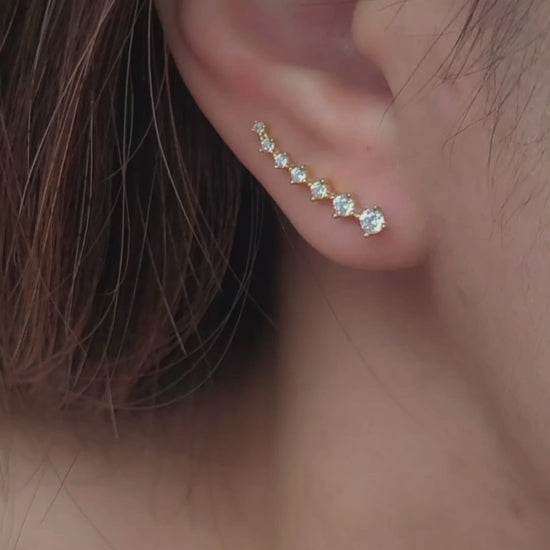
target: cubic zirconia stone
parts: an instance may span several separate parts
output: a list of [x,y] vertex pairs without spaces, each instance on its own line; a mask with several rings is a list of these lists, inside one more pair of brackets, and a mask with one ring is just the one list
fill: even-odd
[[288,168],[290,165],[290,160],[289,156],[285,153],[278,153],[275,157],[275,167],[278,168]]
[[291,182],[294,184],[306,183],[308,179],[308,175],[307,170],[303,167],[296,167],[291,170]]
[[258,134],[264,134],[266,131],[266,124],[260,121],[256,121],[253,126],[253,131]]
[[320,200],[330,198],[331,192],[328,184],[324,180],[314,182],[311,186],[311,193],[314,200]]
[[347,195],[337,195],[333,200],[333,204],[335,213],[337,217],[345,217],[352,216],[355,211],[355,201],[351,196]]
[[270,138],[266,138],[262,140],[261,144],[261,148],[263,152],[272,153],[275,149],[275,142]]
[[366,236],[374,235],[380,233],[386,226],[386,221],[384,216],[382,212],[378,209],[374,208],[375,209],[367,209],[363,211],[359,218],[360,224]]

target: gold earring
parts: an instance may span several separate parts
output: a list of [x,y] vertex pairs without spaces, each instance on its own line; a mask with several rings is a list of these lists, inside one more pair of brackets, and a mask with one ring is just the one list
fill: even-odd
[[381,209],[376,206],[364,209],[359,207],[355,198],[350,193],[339,193],[335,191],[329,181],[322,179],[316,180],[311,177],[309,169],[302,165],[294,165],[288,153],[280,151],[274,138],[270,135],[266,123],[256,120],[251,130],[258,136],[260,144],[260,152],[270,154],[273,159],[275,168],[287,170],[290,176],[290,183],[294,185],[301,184],[307,185],[310,191],[312,201],[328,200],[332,201],[334,211],[333,218],[341,218],[352,217],[358,220],[365,237],[369,237],[381,233],[387,226],[385,216]]

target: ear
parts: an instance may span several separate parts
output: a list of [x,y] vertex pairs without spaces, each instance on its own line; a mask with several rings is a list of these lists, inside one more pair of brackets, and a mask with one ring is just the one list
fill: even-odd
[[[418,63],[418,58],[407,53],[406,37],[419,36],[414,32],[401,32],[399,40],[387,29],[391,11],[372,8],[380,1],[303,3],[295,0],[158,0],[157,5],[170,48],[184,80],[200,106],[227,144],[267,190],[302,237],[327,258],[348,266],[365,269],[398,269],[414,266],[425,258],[430,249],[429,228],[432,215],[428,186],[416,176],[409,157],[401,146],[403,137],[410,134],[410,128],[403,128],[395,109],[397,92]],[[349,193],[355,200],[354,216],[333,219],[334,205],[331,199],[312,201],[309,185],[289,185],[291,177],[287,169],[275,169],[273,155],[258,153],[260,141],[272,136],[277,151],[288,153],[292,165],[307,166],[311,183],[323,178],[330,183],[332,195]],[[360,223],[359,213],[377,206],[383,214],[387,228],[366,240],[364,235],[369,227],[375,232],[383,228]],[[250,130],[256,120],[265,122],[268,129],[258,128],[257,136]],[[418,39],[410,38],[412,47],[419,53]]]

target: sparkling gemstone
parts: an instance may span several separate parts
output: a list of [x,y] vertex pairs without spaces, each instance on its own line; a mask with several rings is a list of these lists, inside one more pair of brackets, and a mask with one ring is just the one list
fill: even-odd
[[386,223],[384,215],[381,210],[375,208],[371,209],[367,209],[363,211],[359,218],[360,224],[366,236],[374,235],[379,233],[386,227]]
[[278,153],[275,157],[275,167],[278,168],[288,168],[290,165],[290,160],[289,156],[285,153]]
[[265,152],[272,153],[275,149],[275,141],[270,138],[264,138],[261,143],[261,148],[263,152]]
[[337,195],[333,200],[333,204],[336,217],[345,217],[352,216],[355,211],[355,202],[353,198],[349,195]]
[[253,131],[258,134],[264,134],[266,131],[266,124],[260,121],[256,121],[253,126]]
[[314,182],[311,186],[311,192],[313,200],[320,200],[330,198],[331,192],[328,184],[324,180]]
[[291,170],[291,181],[293,184],[306,183],[308,179],[308,175],[307,170],[303,167],[296,167]]

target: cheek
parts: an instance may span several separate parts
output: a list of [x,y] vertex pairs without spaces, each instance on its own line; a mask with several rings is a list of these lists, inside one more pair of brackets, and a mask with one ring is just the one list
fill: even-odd
[[407,166],[415,188],[423,188],[429,204],[431,235],[431,266],[439,302],[449,322],[466,327],[468,313],[473,303],[476,307],[485,299],[487,282],[495,275],[491,271],[502,261],[498,235],[497,202],[488,180],[488,165],[490,156],[491,138],[490,128],[478,122],[482,117],[482,102],[472,104],[471,98],[478,83],[465,78],[455,82],[430,81],[422,92],[417,93],[412,100],[396,105],[396,116],[401,130],[399,147],[403,165]]
[[470,100],[475,83],[464,80],[460,82],[436,82],[424,92],[416,96],[415,100],[398,107],[398,123],[401,129],[400,140],[400,152],[405,166],[409,167],[416,188],[423,189],[429,203],[433,218],[432,227],[435,239],[433,244],[436,248],[444,232],[445,240],[458,241],[476,240],[481,234],[491,233],[495,198],[488,184],[488,167],[491,151],[491,129],[479,122],[483,118],[481,108]]
[[533,132],[533,125],[542,131],[541,109],[526,114],[521,125],[517,126],[517,119],[507,106],[498,124],[493,117],[484,117],[485,101],[471,102],[473,86],[465,80],[454,85],[443,84],[420,98],[403,113],[408,135],[401,147],[411,159],[415,159],[415,178],[426,178],[434,214],[431,266],[437,301],[449,329],[482,363],[513,367],[512,362],[529,359],[546,335],[550,319],[550,307],[548,295],[548,276],[550,272],[550,185],[545,183],[550,172],[550,163],[544,159],[546,138],[540,139],[544,132]]

